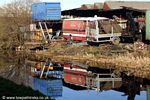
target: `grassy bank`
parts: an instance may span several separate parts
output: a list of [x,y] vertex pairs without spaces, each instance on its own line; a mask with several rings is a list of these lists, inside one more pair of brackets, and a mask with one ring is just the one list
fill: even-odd
[[3,96],[44,96],[42,94],[36,91],[36,92],[31,89],[31,88],[23,86],[24,85],[18,85],[14,83],[11,81],[5,79],[1,77],[0,78],[1,81],[0,82],[1,86],[0,84],[0,94],[1,98]]
[[101,45],[97,47],[91,46],[74,46],[76,45],[67,46],[63,44],[59,43],[52,43],[54,44],[50,45],[48,51],[41,51],[36,53],[36,55],[41,56],[50,57],[56,60],[63,61],[61,60],[68,61],[77,61],[86,64],[90,66],[103,67],[107,67],[114,68],[119,70],[130,71],[131,74],[136,74],[141,77],[142,76],[150,76],[150,51],[146,50],[139,51],[135,51],[132,44],[122,44],[115,46],[117,45],[105,44],[101,44]]

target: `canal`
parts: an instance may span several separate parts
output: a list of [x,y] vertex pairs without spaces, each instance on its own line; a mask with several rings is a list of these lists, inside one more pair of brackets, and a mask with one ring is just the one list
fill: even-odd
[[[123,71],[109,68],[90,66],[77,62],[71,61],[67,61],[57,62],[57,61],[53,59],[47,58],[43,60],[36,60],[23,54],[10,53],[5,53],[0,55],[0,77],[6,79],[7,79],[14,83],[18,85],[24,86],[28,88],[30,87],[33,91],[37,92],[37,91],[41,93],[43,95],[55,100],[110,100],[150,100],[150,78],[139,77],[131,75],[129,75],[127,71]],[[1,90],[0,91],[0,96],[5,96],[5,97],[9,96],[9,94],[12,96],[17,96],[17,93],[9,93],[8,95],[8,90],[3,89]],[[38,96],[36,93],[35,95],[31,92],[28,93],[32,93],[32,96]],[[19,88],[13,87],[11,88],[13,89],[17,89]],[[25,89],[21,90],[20,94],[24,91],[24,90]],[[21,95],[24,96],[30,96],[28,95]],[[48,99],[46,98],[40,98],[43,99]],[[7,84],[7,82],[3,84]]]

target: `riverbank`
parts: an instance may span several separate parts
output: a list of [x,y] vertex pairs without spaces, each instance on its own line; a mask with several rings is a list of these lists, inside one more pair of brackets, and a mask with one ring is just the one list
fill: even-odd
[[132,44],[122,44],[115,46],[117,45],[105,44],[101,44],[101,45],[97,47],[93,46],[83,46],[73,45],[67,46],[61,43],[53,43],[47,48],[50,48],[46,51],[40,51],[35,53],[35,55],[43,57],[49,57],[58,61],[75,61],[80,62],[89,66],[100,67],[108,68],[112,68],[123,71],[127,71],[129,75],[135,75],[141,77],[148,77],[149,79],[150,73],[150,53],[148,50],[136,51],[134,49]]
[[[29,96],[27,98],[30,99],[35,98],[36,100],[37,97],[44,96],[43,97],[45,96],[40,93],[40,92],[32,90],[30,87],[26,87],[22,85],[18,85],[9,80],[5,79],[1,77],[0,78],[0,84],[2,84],[0,87],[0,95],[2,98],[1,99],[14,99],[12,98],[16,99],[19,98],[19,95],[21,99],[22,98],[22,99],[26,97],[22,97],[24,96]],[[10,98],[9,98],[10,96],[15,96]],[[36,97],[34,96],[38,96]]]

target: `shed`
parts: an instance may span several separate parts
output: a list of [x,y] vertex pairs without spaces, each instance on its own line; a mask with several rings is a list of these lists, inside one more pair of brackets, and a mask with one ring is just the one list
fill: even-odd
[[94,3],[94,9],[103,9],[103,7],[104,3],[100,3],[96,2],[98,3]]
[[60,20],[61,18],[61,9],[60,2],[38,2],[40,3],[36,3],[32,4],[32,20],[35,21],[50,20]]
[[94,9],[94,4],[85,4],[81,5],[81,8],[79,9],[85,10],[90,9]]
[[121,7],[130,7],[134,9],[143,10],[149,10],[150,8],[150,2],[136,1],[107,1],[104,3],[103,10],[121,9],[123,8]]

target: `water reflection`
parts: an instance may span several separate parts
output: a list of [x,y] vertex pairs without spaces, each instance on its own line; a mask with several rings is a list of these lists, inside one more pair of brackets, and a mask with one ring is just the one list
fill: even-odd
[[62,96],[63,80],[62,82],[63,76],[63,68],[60,63],[50,61],[52,60],[47,58],[45,62],[41,62],[37,61],[39,62],[31,61],[33,62],[26,60],[26,62],[28,62],[31,66],[30,65],[31,69],[31,75],[33,76],[30,76],[30,80],[31,82],[30,87],[31,85],[32,89],[37,90],[46,96],[50,97],[52,99],[53,97],[53,99],[57,97],[61,97]]
[[[72,63],[65,63],[64,66],[64,76],[65,86],[75,90],[92,89],[94,89],[98,91],[99,93],[107,90],[108,91],[113,90],[121,93],[123,93],[119,95],[123,98],[121,99],[126,98],[126,100],[135,100],[135,98],[141,100],[140,98],[141,97],[144,95],[145,94],[140,94],[140,92],[145,91],[150,81],[146,79],[139,78],[134,76],[128,76],[124,73],[121,72],[116,74],[116,71],[113,69],[103,69],[91,67],[86,67],[86,68],[82,66]],[[145,96],[142,100],[146,99],[146,93]],[[111,99],[107,99],[105,100],[109,100]],[[107,98],[107,96],[104,97]],[[141,96],[139,97],[137,96]]]
[[[0,65],[1,70],[0,71],[0,76],[2,76],[2,77],[10,80],[16,83],[16,84],[23,85],[27,87],[31,87],[33,90],[41,92],[44,95],[54,99],[57,97],[61,97],[62,96],[63,80],[62,82],[63,74],[63,69],[61,66],[54,62],[55,63],[50,64],[49,60],[44,62],[38,61],[28,61],[30,60],[23,58],[25,57],[19,57],[14,59],[10,59],[3,57],[1,57],[0,60],[1,61]],[[38,67],[37,69],[37,64],[41,63],[41,68]],[[42,72],[42,76],[41,78],[41,74]]]
[[[108,90],[112,88],[116,88],[120,86],[122,82],[121,83],[122,79],[121,77],[116,77],[113,72],[112,70],[108,69],[100,69],[92,67],[93,68],[89,67],[85,67],[87,68],[78,65],[76,64],[65,63],[64,66],[64,81],[67,83],[73,84],[78,86],[87,87],[85,88],[95,89],[99,91],[100,89],[100,91],[104,90]],[[93,70],[90,70],[91,69]],[[94,70],[95,69],[97,70]]]
[[92,66],[92,67],[85,65],[73,62],[61,62],[52,61],[51,59],[47,59],[44,61],[36,61],[27,59],[23,56],[19,56],[12,59],[13,58],[4,57],[0,57],[0,76],[1,76],[10,80],[16,83],[17,84],[21,84],[28,87],[29,86],[35,90],[35,91],[39,91],[44,95],[51,97],[52,97],[57,100],[85,100],[83,99],[90,100],[92,99],[97,100],[146,100],[146,96],[150,100],[150,80],[145,78],[142,78],[134,76],[129,76],[122,72],[118,71],[114,69],[106,68],[97,68]]
[[123,79],[121,87],[120,87],[114,90],[116,90],[125,93],[121,96],[127,96],[127,100],[134,100],[136,95],[140,95],[140,91],[142,91],[146,89],[144,86],[143,79],[142,81],[139,77],[139,79],[132,76],[133,77],[124,76],[123,74],[122,78],[123,76]]
[[32,89],[40,91],[41,93],[49,97],[61,97],[62,95],[62,88],[63,86],[62,79],[40,79],[36,77],[32,77],[31,75],[30,80],[32,81],[30,85],[31,85]]
[[60,65],[62,64],[55,62],[53,62],[49,59],[47,59],[46,62],[36,62],[34,66],[31,66],[31,74],[34,76],[42,78],[61,78],[62,80],[63,76],[63,66]]

